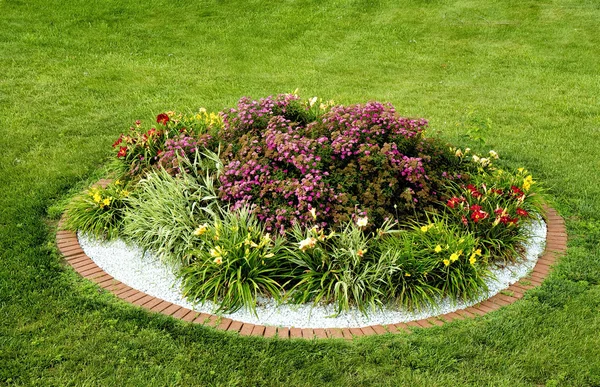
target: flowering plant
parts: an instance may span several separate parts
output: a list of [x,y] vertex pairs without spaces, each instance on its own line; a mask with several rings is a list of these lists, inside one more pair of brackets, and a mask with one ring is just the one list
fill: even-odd
[[345,106],[316,99],[302,100],[295,94],[282,94],[255,100],[241,97],[236,107],[211,114],[202,109],[196,114],[186,115],[170,112],[158,114],[155,126],[145,131],[139,121],[112,145],[129,181],[127,190],[118,181],[105,189],[94,188],[73,201],[68,211],[68,227],[111,237],[119,233],[158,255],[179,271],[186,296],[195,301],[213,300],[221,311],[233,311],[243,307],[253,309],[260,295],[293,302],[334,303],[337,313],[355,306],[366,313],[366,309],[392,303],[417,308],[446,296],[456,299],[471,299],[485,291],[490,264],[517,260],[527,235],[523,226],[542,211],[540,189],[526,169],[512,173],[496,168],[497,152],[491,151],[485,157],[465,148],[455,148],[426,135],[427,120],[401,117],[392,105],[375,102]]
[[125,202],[130,194],[131,188],[126,180],[117,180],[103,188],[100,186],[94,186],[72,200],[66,208],[66,214],[67,214],[65,227],[75,229],[79,229],[97,237],[113,238],[121,234],[122,221],[124,210],[126,206]]
[[527,237],[523,230],[523,225],[536,214],[541,213],[541,198],[530,174],[521,167],[515,175],[500,169],[496,169],[490,173],[474,175],[471,183],[454,186],[453,194],[446,202],[446,210],[458,223],[481,239],[483,247],[488,254],[502,261],[514,261],[519,255],[518,248]]
[[177,157],[189,157],[200,147],[214,147],[214,133],[222,127],[222,119],[220,115],[201,109],[199,113],[186,116],[172,112],[162,113],[156,117],[157,126],[147,130],[143,129],[141,121],[137,120],[126,135],[122,133],[112,145],[116,152],[116,156],[121,162],[130,175],[140,175],[147,172],[148,168],[155,166],[163,167],[173,174],[179,172]]
[[398,116],[392,105],[371,102],[364,105],[340,106],[323,105],[321,110],[313,111],[295,95],[287,94],[254,101],[242,97],[236,108],[224,113],[224,129],[218,138],[227,145],[223,153],[224,170],[220,177],[220,198],[237,208],[250,204],[254,212],[270,231],[282,233],[293,224],[305,225],[310,222],[309,211],[316,211],[321,228],[347,222],[358,205],[380,225],[384,220],[431,207],[443,191],[449,174],[443,169],[450,165],[460,172],[462,160],[455,158],[441,142],[422,136],[428,122],[422,119],[409,119]]

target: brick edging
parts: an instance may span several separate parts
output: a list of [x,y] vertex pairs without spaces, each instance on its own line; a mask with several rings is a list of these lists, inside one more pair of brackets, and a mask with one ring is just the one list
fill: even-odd
[[[413,328],[425,328],[442,325],[447,322],[485,315],[522,298],[526,291],[540,285],[550,272],[554,263],[567,251],[567,234],[564,220],[552,207],[545,206],[547,226],[546,249],[538,260],[531,274],[486,300],[472,306],[452,312],[415,321],[393,324],[368,326],[359,328],[304,328],[264,326],[241,322],[210,314],[196,312],[147,294],[131,287],[115,279],[98,266],[83,252],[75,232],[60,230],[65,217],[59,223],[59,230],[56,235],[57,246],[67,262],[82,276],[94,282],[123,300],[146,309],[186,321],[210,326],[219,330],[237,332],[241,335],[247,336],[278,337],[282,339],[295,338],[311,339],[334,338],[350,339],[361,336],[401,332],[410,333]],[[107,184],[102,179],[98,184]]]

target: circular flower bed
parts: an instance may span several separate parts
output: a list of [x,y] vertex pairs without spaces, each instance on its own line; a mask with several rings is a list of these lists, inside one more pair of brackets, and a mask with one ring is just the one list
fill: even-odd
[[234,311],[243,307],[253,310],[259,297],[268,297],[279,302],[332,304],[337,312],[356,307],[367,314],[369,308],[394,304],[418,309],[444,297],[456,300],[471,300],[486,292],[486,282],[494,266],[518,260],[528,236],[526,224],[541,212],[541,199],[531,175],[523,168],[513,172],[498,168],[497,153],[490,150],[488,158],[454,147],[427,135],[427,120],[400,117],[392,105],[375,102],[346,106],[285,94],[256,101],[243,97],[236,107],[218,113],[178,114],[171,112],[158,115],[155,126],[145,130],[139,120],[113,144],[116,155],[114,182],[105,188],[94,187],[74,199],[67,208],[67,228],[107,238],[121,237],[155,253],[179,274],[185,295],[193,302],[214,301],[221,311]]

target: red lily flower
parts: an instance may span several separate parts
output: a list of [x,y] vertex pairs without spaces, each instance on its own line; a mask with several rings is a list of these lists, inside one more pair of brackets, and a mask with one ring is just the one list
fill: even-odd
[[123,157],[125,157],[127,153],[127,147],[120,147],[119,152],[118,150],[117,156],[118,158]]
[[488,215],[486,212],[482,211],[474,211],[471,215],[471,219],[476,223],[488,217]]
[[517,208],[516,211],[516,212],[518,216],[527,217],[529,215],[527,211],[521,208]]
[[117,140],[113,143],[112,147],[114,148],[118,145],[122,143],[123,139],[123,134],[121,134]]
[[162,113],[158,115],[156,120],[157,122],[158,123],[162,125],[166,125],[169,120],[170,120],[168,115],[164,113]]

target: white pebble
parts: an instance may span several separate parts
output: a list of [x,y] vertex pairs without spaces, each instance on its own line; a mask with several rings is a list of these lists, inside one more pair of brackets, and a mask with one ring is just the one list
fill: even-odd
[[[487,281],[489,293],[472,302],[453,302],[448,299],[441,300],[438,305],[418,311],[408,311],[401,308],[388,308],[372,311],[366,316],[356,309],[352,309],[335,317],[330,317],[336,312],[332,305],[278,305],[271,299],[261,298],[256,309],[257,316],[245,309],[221,316],[248,323],[269,326],[279,326],[303,328],[347,328],[389,324],[417,320],[451,312],[473,305],[498,293],[529,273],[544,250],[547,229],[544,221],[534,221],[529,227],[531,238],[526,245],[525,257],[521,262],[502,268],[495,268],[491,270],[495,278]],[[78,233],[80,245],[86,254],[108,274],[131,287],[167,301],[199,312],[212,313],[216,309],[214,304],[210,302],[203,304],[195,305],[184,299],[180,290],[180,283],[172,271],[152,254],[143,252],[139,247],[127,245],[122,240],[100,241]]]

